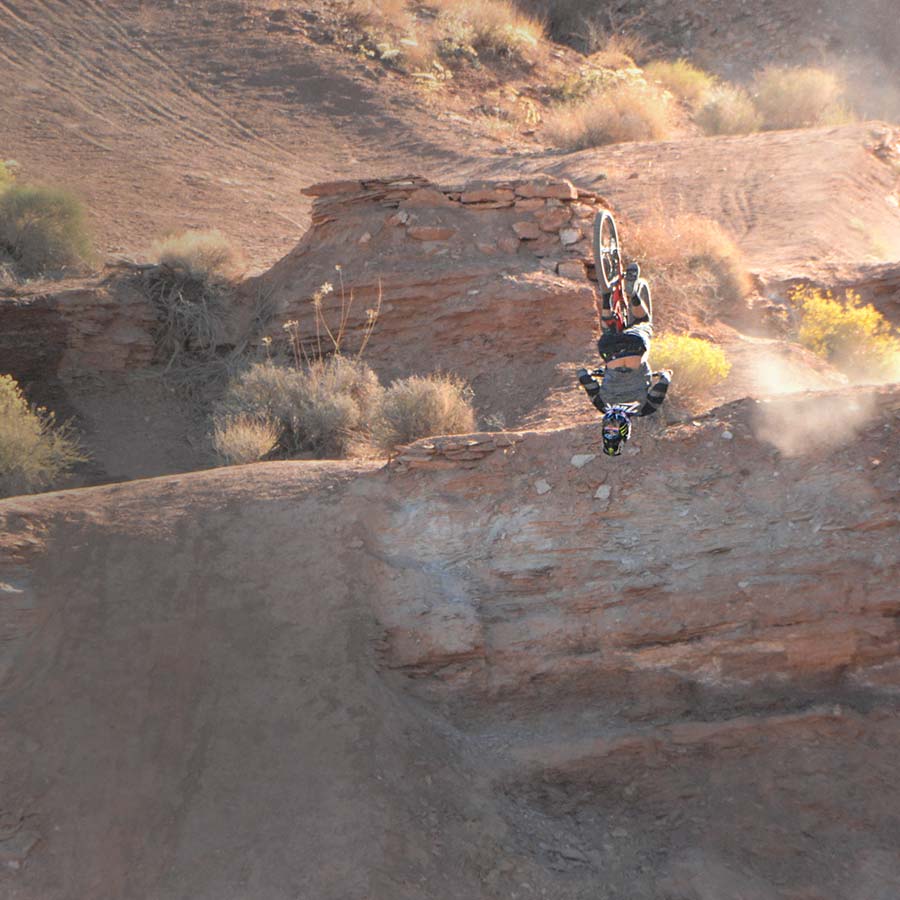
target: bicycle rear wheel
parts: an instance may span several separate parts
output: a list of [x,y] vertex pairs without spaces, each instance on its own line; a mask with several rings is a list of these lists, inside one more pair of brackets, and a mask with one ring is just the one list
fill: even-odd
[[606,209],[597,214],[594,221],[593,238],[593,249],[597,278],[604,291],[608,291],[621,281],[622,273],[622,265],[617,230],[613,217]]

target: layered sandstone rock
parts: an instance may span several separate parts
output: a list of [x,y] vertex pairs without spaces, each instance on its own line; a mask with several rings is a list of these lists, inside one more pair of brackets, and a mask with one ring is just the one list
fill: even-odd
[[92,374],[123,373],[147,367],[153,361],[156,317],[149,303],[137,292],[120,283],[83,285],[60,290],[43,290],[0,296],[0,355],[2,370],[27,383]]
[[479,401],[515,413],[527,394],[543,394],[554,377],[554,367],[577,359],[587,350],[595,317],[589,241],[581,237],[590,233],[595,212],[606,206],[604,199],[563,179],[538,176],[529,179],[489,181],[442,187],[417,176],[340,182],[312,186],[306,191],[315,198],[311,228],[291,254],[246,287],[245,297],[264,297],[273,314],[267,333],[276,346],[284,341],[283,322],[297,321],[306,349],[317,353],[324,330],[316,331],[314,297],[326,283],[334,289],[322,297],[320,310],[332,328],[346,310],[344,349],[352,352],[361,344],[369,310],[377,310],[377,322],[366,355],[386,377],[439,369],[456,371],[477,382]]

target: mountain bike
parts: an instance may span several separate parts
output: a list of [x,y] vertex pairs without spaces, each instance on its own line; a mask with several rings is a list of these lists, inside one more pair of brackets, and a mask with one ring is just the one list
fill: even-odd
[[[615,220],[609,210],[603,210],[595,216],[593,231],[593,250],[597,279],[604,294],[610,292],[615,331],[621,332],[632,323],[629,305],[625,293],[625,268]],[[643,279],[639,279],[636,286],[636,292],[652,315],[651,303],[649,287]]]

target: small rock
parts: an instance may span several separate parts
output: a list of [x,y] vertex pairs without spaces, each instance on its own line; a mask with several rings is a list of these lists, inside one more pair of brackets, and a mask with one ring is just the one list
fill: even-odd
[[456,205],[442,192],[434,188],[418,188],[412,192],[404,202],[404,206],[427,207],[441,206],[446,207]]
[[541,230],[545,232],[552,233],[557,232],[570,221],[570,213],[568,209],[564,207],[553,209],[549,209],[544,213],[538,217],[538,223]]
[[400,210],[388,218],[387,223],[393,226],[406,225],[410,219],[410,213],[405,210]]
[[440,226],[414,226],[408,228],[407,233],[411,238],[421,241],[439,241],[446,240],[452,237],[457,233],[455,228]]
[[596,454],[579,454],[571,456],[571,465],[580,469],[588,463],[596,459]]
[[496,254],[497,250],[497,246],[492,243],[477,243],[477,249],[483,254],[491,256]]
[[566,261],[559,263],[557,270],[559,275],[563,277],[579,280],[585,278],[585,267],[583,262],[579,260],[573,261]]
[[501,189],[480,189],[462,192],[461,201],[465,204],[493,202],[502,202],[507,201],[512,202],[515,197],[514,192],[510,189],[499,188]]
[[573,200],[578,198],[578,191],[570,181],[563,179],[541,178],[518,185],[515,189],[516,196],[527,198],[552,198]]
[[732,440],[734,436],[732,432],[728,430],[726,430],[721,433],[721,438],[725,440]]
[[513,237],[503,237],[498,242],[499,249],[508,254],[512,254],[516,253],[519,247],[519,240]]
[[528,199],[517,199],[515,202],[515,207],[517,210],[528,211],[534,211],[545,207],[545,201],[540,198],[532,198]]
[[372,237],[371,233],[367,231],[360,237],[358,242],[360,245],[364,245],[371,241]]
[[541,479],[536,482],[534,486],[536,491],[538,495],[544,495],[552,489],[550,484],[544,479]]
[[600,500],[609,500],[611,495],[612,489],[610,485],[600,485],[597,489],[594,495],[594,498]]
[[582,237],[581,229],[576,227],[564,228],[559,231],[560,240],[564,246],[572,245],[578,242]]
[[522,240],[534,240],[540,237],[541,232],[538,226],[535,222],[521,221],[513,224],[513,229],[518,237]]

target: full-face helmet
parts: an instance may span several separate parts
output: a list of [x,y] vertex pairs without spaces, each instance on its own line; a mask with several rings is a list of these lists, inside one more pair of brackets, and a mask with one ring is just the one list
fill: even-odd
[[622,410],[614,409],[604,414],[602,422],[603,453],[609,456],[619,455],[625,442],[631,437],[631,423],[629,415]]

